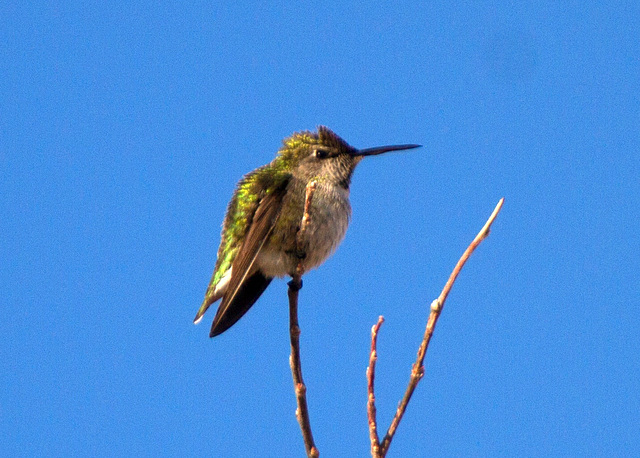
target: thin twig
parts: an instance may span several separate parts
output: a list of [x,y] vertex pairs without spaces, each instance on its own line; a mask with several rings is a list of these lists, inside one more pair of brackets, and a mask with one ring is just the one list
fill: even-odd
[[294,274],[290,282],[288,292],[290,316],[290,338],[291,346],[290,365],[292,373],[297,404],[296,417],[301,429],[306,451],[308,457],[318,457],[319,453],[314,443],[309,417],[309,413],[306,398],[306,387],[303,380],[301,367],[299,337],[300,331],[298,320],[298,293],[302,286],[301,278],[304,271],[304,255],[306,247],[303,247],[304,236],[310,219],[309,212],[316,186],[316,182],[311,181],[306,188],[304,211],[299,231],[296,236],[296,248],[300,258]]
[[435,328],[436,324],[448,295],[456,279],[467,260],[477,247],[489,234],[491,226],[501,209],[505,198],[501,198],[488,220],[478,234],[465,251],[459,260],[449,278],[439,297],[431,303],[431,310],[423,339],[418,351],[416,362],[413,364],[409,383],[404,395],[396,411],[395,415],[387,432],[380,446],[380,456],[384,457],[388,450],[394,435],[407,407],[409,401],[418,383],[424,375],[424,368],[423,364],[427,349]]
[[378,321],[372,328],[371,333],[371,347],[369,365],[367,369],[368,395],[367,409],[371,446],[371,454],[373,458],[377,458],[380,457],[380,443],[377,428],[376,412],[374,388],[375,371],[375,367],[377,359],[377,338],[378,332],[384,320],[383,316],[379,316]]

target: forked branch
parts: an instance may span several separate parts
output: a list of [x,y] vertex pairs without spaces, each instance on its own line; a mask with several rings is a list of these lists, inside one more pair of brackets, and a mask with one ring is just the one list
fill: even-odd
[[375,363],[377,356],[376,344],[377,334],[383,320],[381,316],[376,324],[372,329],[372,339],[370,359],[370,363],[367,373],[369,391],[368,396],[368,414],[372,456],[377,458],[385,456],[396,431],[414,391],[424,374],[424,359],[438,319],[442,311],[448,295],[455,281],[466,262],[477,247],[489,234],[491,226],[501,209],[505,199],[502,198],[483,227],[465,251],[459,260],[438,298],[431,303],[431,309],[423,339],[418,350],[416,362],[412,366],[410,379],[406,390],[384,439],[379,443],[376,420],[375,397],[373,392],[375,372]]

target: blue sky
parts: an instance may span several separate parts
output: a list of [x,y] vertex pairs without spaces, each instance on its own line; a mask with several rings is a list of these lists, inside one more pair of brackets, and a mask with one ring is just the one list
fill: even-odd
[[322,267],[306,275],[300,301],[302,360],[316,442],[323,456],[368,456],[365,379],[370,329],[380,314],[387,319],[380,332],[377,392],[380,429],[386,429],[407,382],[432,300],[438,295],[456,261],[502,195],[507,200],[490,236],[469,261],[447,302],[426,359],[426,372],[387,456],[631,455],[640,453],[640,290],[638,252],[640,245],[640,8],[636,2],[394,2],[376,6],[359,2],[259,2],[164,4],[153,2],[68,2],[61,3],[4,2],[0,9],[0,281],[3,318],[0,322],[0,453],[9,456],[303,456],[289,366],[286,282],[275,280],[252,310],[231,331],[209,340],[210,315],[198,327],[191,324],[213,269],[222,218],[236,181],[245,173],[271,160],[285,136],[326,124],[357,148],[393,143],[421,143],[425,148],[366,159],[357,168],[351,189],[354,215],[344,244]]

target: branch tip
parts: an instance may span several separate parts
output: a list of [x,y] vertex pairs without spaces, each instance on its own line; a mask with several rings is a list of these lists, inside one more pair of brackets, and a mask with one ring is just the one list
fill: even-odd
[[[407,389],[397,408],[396,413],[382,442],[374,444],[374,438],[377,442],[377,426],[374,418],[369,414],[371,440],[372,444],[372,456],[384,458],[413,393],[418,383],[424,377],[424,358],[438,319],[442,311],[448,295],[456,279],[465,263],[476,248],[489,234],[491,226],[502,208],[504,201],[504,196],[499,201],[487,221],[460,258],[438,298],[433,301],[430,306],[430,312],[422,342],[419,347],[416,361],[412,366],[411,375]],[[375,336],[372,330],[372,353],[375,349]],[[370,378],[369,389],[373,393],[373,373]],[[373,328],[379,327],[380,322]],[[379,449],[374,446],[379,444]],[[375,424],[371,425],[372,419]],[[375,414],[375,407],[373,413]]]
[[290,331],[290,341],[291,347],[290,362],[297,404],[296,417],[300,426],[306,452],[308,457],[318,457],[319,453],[314,442],[309,417],[309,413],[306,398],[306,386],[303,381],[300,354],[299,336],[301,332],[298,322],[298,301],[299,291],[302,287],[302,275],[304,271],[304,260],[306,256],[306,246],[304,246],[304,238],[310,219],[309,211],[311,207],[311,203],[316,184],[312,181],[307,185],[305,199],[304,212],[296,238],[296,252],[301,255],[291,280],[288,284]]

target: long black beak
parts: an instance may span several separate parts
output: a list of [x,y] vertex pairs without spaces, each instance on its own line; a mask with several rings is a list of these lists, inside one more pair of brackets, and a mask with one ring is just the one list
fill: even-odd
[[368,156],[377,155],[392,151],[404,150],[417,148],[423,146],[416,144],[406,144],[402,145],[394,145],[382,146],[364,149],[356,150],[350,155],[354,156]]

